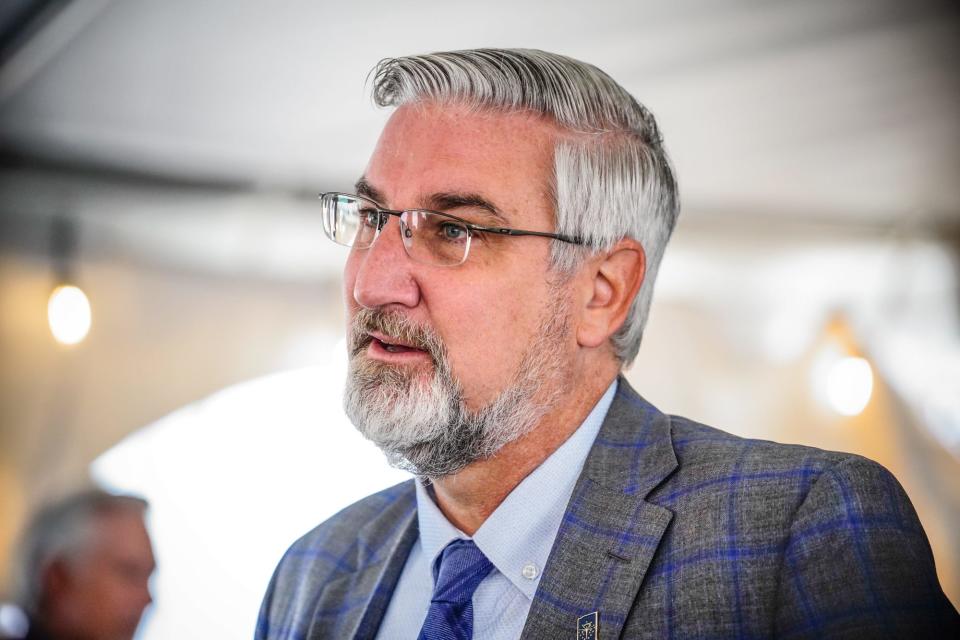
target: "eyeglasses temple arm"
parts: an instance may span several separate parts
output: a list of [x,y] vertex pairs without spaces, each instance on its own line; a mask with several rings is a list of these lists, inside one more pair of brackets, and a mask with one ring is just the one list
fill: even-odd
[[471,230],[495,233],[503,235],[516,236],[532,236],[545,237],[559,240],[568,243],[581,245],[586,243],[583,238],[546,232],[520,230],[511,228],[485,227],[474,225],[468,225]]

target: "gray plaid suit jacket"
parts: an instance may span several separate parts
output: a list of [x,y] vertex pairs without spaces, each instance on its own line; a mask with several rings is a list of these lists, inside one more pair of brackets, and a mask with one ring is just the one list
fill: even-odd
[[[910,501],[897,481],[883,467],[859,456],[740,438],[685,419],[661,414],[621,379],[618,392],[576,485],[536,593],[522,638],[550,640],[576,637],[577,617],[599,611],[600,638],[960,638],[960,618],[939,586],[929,545]],[[410,480],[351,505],[297,541],[281,560],[265,596],[256,633],[258,639],[374,638],[417,534],[415,488]]]

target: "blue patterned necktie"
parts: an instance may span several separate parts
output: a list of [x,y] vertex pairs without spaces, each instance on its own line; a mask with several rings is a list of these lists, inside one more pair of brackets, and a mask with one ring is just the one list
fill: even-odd
[[417,640],[471,640],[473,633],[473,614],[472,597],[479,584],[493,570],[493,565],[472,541],[459,539],[452,542],[444,548],[434,565],[434,591],[425,621]]

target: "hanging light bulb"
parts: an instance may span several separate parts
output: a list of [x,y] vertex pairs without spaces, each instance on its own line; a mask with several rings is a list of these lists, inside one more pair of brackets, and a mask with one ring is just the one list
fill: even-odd
[[54,338],[62,345],[74,345],[82,341],[88,335],[92,321],[91,305],[86,295],[79,287],[74,285],[73,269],[77,246],[75,223],[71,218],[57,217],[52,221],[50,242],[51,256],[57,284],[48,299],[47,311],[49,327]]
[[71,285],[62,285],[55,288],[48,301],[48,320],[51,332],[58,342],[65,345],[72,345],[80,342],[88,335],[92,322],[92,315],[89,301],[85,293],[78,287]]

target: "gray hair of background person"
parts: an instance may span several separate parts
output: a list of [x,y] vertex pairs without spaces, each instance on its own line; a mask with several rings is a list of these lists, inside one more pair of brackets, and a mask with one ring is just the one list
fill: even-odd
[[149,505],[143,498],[124,495],[115,495],[96,489],[90,489],[70,496],[43,508],[33,517],[21,537],[19,550],[14,561],[13,587],[15,601],[31,616],[36,613],[43,597],[43,576],[47,568],[56,561],[73,562],[81,558],[90,548],[98,518],[120,512],[132,512],[142,516]]
[[679,213],[679,195],[674,173],[653,115],[603,71],[591,65],[564,56],[536,50],[516,49],[483,49],[384,59],[372,70],[374,103],[383,107],[426,101],[462,104],[475,110],[526,111],[550,117],[574,135],[559,141],[554,152],[553,200],[557,233],[585,238],[586,247],[555,241],[551,249],[554,267],[568,273],[592,252],[607,249],[623,238],[630,237],[640,242],[646,254],[646,277],[623,326],[612,338],[617,356],[625,366],[632,362],[638,351],[649,312],[658,267]]

